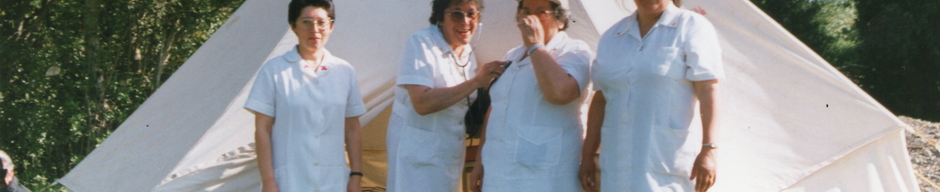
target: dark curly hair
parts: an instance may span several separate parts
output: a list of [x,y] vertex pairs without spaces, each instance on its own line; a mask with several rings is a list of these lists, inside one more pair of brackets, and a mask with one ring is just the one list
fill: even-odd
[[429,19],[430,24],[437,24],[443,20],[445,15],[445,9],[453,5],[459,5],[465,3],[475,3],[479,12],[483,12],[484,6],[482,0],[433,0],[431,4],[432,4],[432,11],[431,15]]
[[308,6],[312,6],[316,8],[321,8],[325,10],[331,20],[335,20],[335,16],[334,7],[332,0],[292,0],[289,4],[288,15],[288,19],[287,17],[288,23],[292,26],[294,26],[297,19],[300,15],[303,9]]

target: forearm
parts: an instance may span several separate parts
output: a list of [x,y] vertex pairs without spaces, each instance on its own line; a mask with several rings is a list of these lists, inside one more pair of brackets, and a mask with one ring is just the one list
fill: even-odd
[[487,111],[485,115],[483,123],[481,126],[480,144],[479,144],[476,156],[476,162],[478,162],[478,164],[482,164],[482,150],[484,145],[486,141],[486,131],[488,123],[488,119],[489,119],[492,108],[491,106]]
[[541,92],[550,103],[560,105],[569,103],[580,97],[581,91],[579,86],[575,78],[569,75],[551,56],[545,48],[538,48],[529,55],[533,65],[533,69]]
[[718,141],[717,135],[720,127],[720,112],[719,105],[720,101],[719,92],[719,85],[717,84],[717,80],[712,80],[708,81],[703,81],[695,82],[695,87],[696,95],[700,103],[700,111],[703,128],[703,143],[717,143]]
[[431,88],[419,85],[404,85],[408,91],[413,106],[418,114],[425,115],[437,112],[445,109],[466,98],[479,88],[483,86],[484,83],[475,79],[464,82],[452,87],[436,88]]
[[273,128],[273,120],[267,119],[271,117],[259,117],[265,115],[261,114],[256,114],[256,121],[255,125],[256,129],[255,134],[255,142],[257,158],[262,184],[268,186],[276,186],[274,175],[271,139],[271,132]]
[[361,128],[358,116],[356,117],[350,117],[345,119],[345,144],[348,157],[349,161],[349,165],[352,172],[362,172],[361,164],[362,166],[362,139]]
[[594,96],[591,102],[588,113],[587,128],[582,150],[582,160],[593,160],[594,157],[600,145],[601,129],[604,119],[606,104],[606,100],[601,91],[597,91]]

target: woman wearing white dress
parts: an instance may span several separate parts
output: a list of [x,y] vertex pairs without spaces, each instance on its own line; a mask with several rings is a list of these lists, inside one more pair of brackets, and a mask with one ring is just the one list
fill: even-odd
[[[270,60],[261,67],[244,107],[255,114],[255,139],[263,192],[282,191],[360,191],[361,169],[361,135],[358,117],[366,112],[359,90],[353,67],[345,61],[330,54],[324,47],[333,29],[334,9],[330,0],[292,0],[288,8],[288,23],[298,39],[298,45],[291,51]],[[344,153],[348,155],[348,166]]]
[[405,45],[399,65],[391,117],[388,124],[387,139],[388,174],[386,187],[389,192],[440,192],[459,191],[460,178],[465,157],[465,127],[463,120],[470,104],[476,98],[475,91],[489,84],[492,79],[502,72],[501,63],[495,62],[481,66],[479,72],[472,50],[469,44],[478,24],[483,6],[481,0],[434,0],[432,4],[431,27],[413,33]]
[[591,68],[596,92],[589,110],[588,128],[583,151],[580,177],[584,190],[593,191],[598,190],[598,182],[594,175],[599,169],[592,159],[600,144],[600,191],[706,191],[714,184],[716,176],[717,133],[719,126],[719,80],[725,76],[722,67],[720,47],[714,27],[705,17],[694,12],[680,9],[668,0],[636,0],[637,11],[614,25],[600,37],[596,61]]
[[582,132],[579,114],[582,92],[589,80],[589,66],[593,55],[588,44],[583,41],[570,38],[564,31],[567,25],[567,0],[521,0],[517,9],[517,20],[524,44],[509,51],[503,59],[512,62],[489,90],[492,102],[485,128],[481,154],[470,178],[471,187],[476,191],[531,191],[535,192],[568,191],[580,191],[577,176]]

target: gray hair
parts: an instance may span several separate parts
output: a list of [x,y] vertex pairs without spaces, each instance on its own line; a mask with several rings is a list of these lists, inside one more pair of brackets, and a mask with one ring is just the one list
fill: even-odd
[[0,150],[0,161],[2,161],[2,166],[4,169],[11,170],[14,168],[14,164],[13,164],[12,160],[9,155],[2,150]]

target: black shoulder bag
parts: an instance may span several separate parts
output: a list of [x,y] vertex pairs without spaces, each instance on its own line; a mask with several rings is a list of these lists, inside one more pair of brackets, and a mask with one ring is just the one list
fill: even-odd
[[[496,76],[490,85],[485,88],[481,88],[477,90],[477,99],[470,105],[465,117],[464,123],[466,127],[466,132],[469,138],[479,138],[480,134],[481,128],[485,120],[485,116],[490,106],[491,102],[490,96],[488,91],[491,86],[500,78]],[[510,60],[508,63],[504,65],[504,68],[508,68],[512,63]]]

